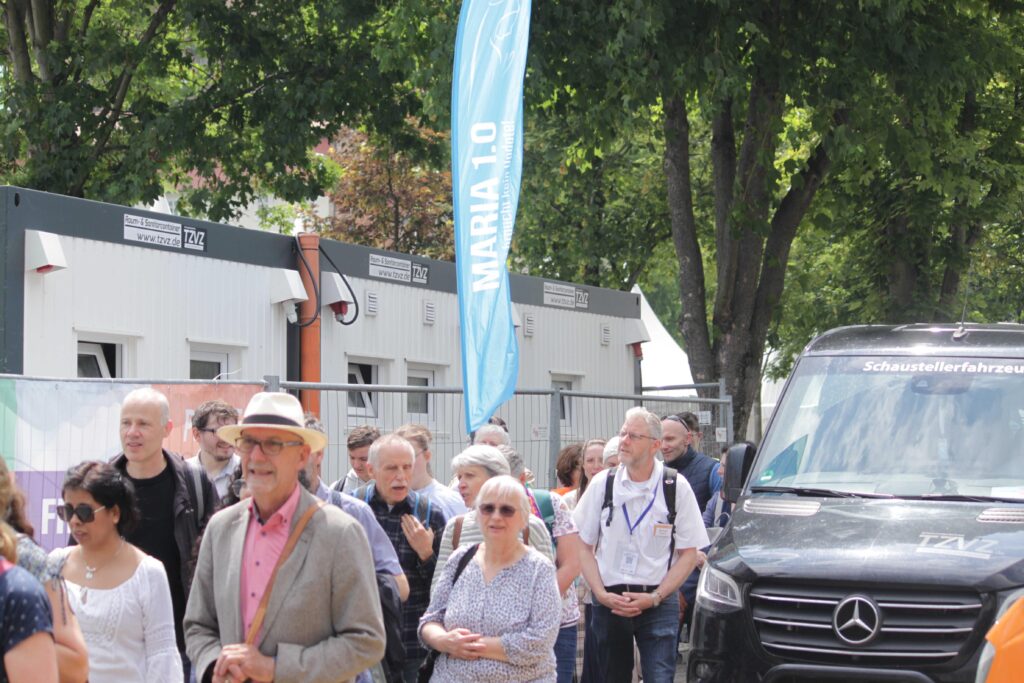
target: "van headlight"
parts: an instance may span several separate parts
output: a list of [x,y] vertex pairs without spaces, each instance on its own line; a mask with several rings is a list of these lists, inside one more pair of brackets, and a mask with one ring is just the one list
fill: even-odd
[[701,572],[697,588],[696,599],[697,604],[713,611],[731,611],[742,608],[742,595],[737,583],[728,575],[721,571],[714,568],[709,564],[705,564]]

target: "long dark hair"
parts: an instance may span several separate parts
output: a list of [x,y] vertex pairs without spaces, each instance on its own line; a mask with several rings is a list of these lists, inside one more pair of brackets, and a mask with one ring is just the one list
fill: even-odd
[[121,513],[116,526],[119,534],[123,536],[134,530],[139,521],[139,515],[134,487],[127,477],[110,464],[98,461],[86,461],[71,468],[67,471],[62,487],[62,496],[69,490],[77,490],[87,492],[99,503],[109,509],[116,506]]

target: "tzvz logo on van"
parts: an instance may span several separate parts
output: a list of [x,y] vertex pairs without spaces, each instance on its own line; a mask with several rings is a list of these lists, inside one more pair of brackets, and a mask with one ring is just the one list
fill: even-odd
[[589,292],[585,290],[575,289],[576,306],[580,308],[587,308],[589,300]]
[[416,283],[427,284],[429,275],[429,266],[413,262],[412,264],[412,281]]
[[206,251],[206,231],[203,229],[184,226],[182,234],[183,240],[182,244],[183,248],[200,251]]
[[987,539],[975,539],[967,540],[963,535],[957,534],[923,532],[919,535],[920,540],[915,552],[931,554],[941,554],[983,559],[989,559],[997,543],[996,541]]

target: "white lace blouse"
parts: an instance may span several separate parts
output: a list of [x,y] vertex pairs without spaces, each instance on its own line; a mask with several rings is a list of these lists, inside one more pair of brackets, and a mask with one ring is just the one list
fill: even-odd
[[[66,580],[69,602],[78,619],[89,653],[89,683],[180,683],[183,677],[182,665],[176,643],[170,590],[163,564],[147,554],[130,578],[114,589],[89,589]],[[60,548],[50,553],[51,569],[62,567],[71,548]]]

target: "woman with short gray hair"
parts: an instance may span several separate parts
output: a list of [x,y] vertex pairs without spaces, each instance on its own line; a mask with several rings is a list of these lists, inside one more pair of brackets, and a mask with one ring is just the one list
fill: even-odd
[[[457,489],[470,512],[451,518],[446,525],[439,550],[432,581],[431,594],[436,589],[438,581],[449,558],[456,549],[482,541],[483,537],[477,522],[475,507],[478,495],[485,483],[495,477],[511,475],[508,459],[501,450],[492,446],[479,444],[467,447],[452,460],[452,467],[456,475]],[[528,519],[528,530],[524,534],[526,542],[554,563],[550,536],[543,521],[531,514]]]
[[554,566],[537,551],[521,544],[520,537],[533,515],[525,490],[517,479],[503,475],[489,479],[480,489],[475,511],[481,520],[482,542],[460,548],[442,574],[429,606],[420,621],[420,637],[423,643],[438,652],[431,681],[438,683],[496,680],[555,682],[555,658],[553,648],[558,633],[561,609]]

